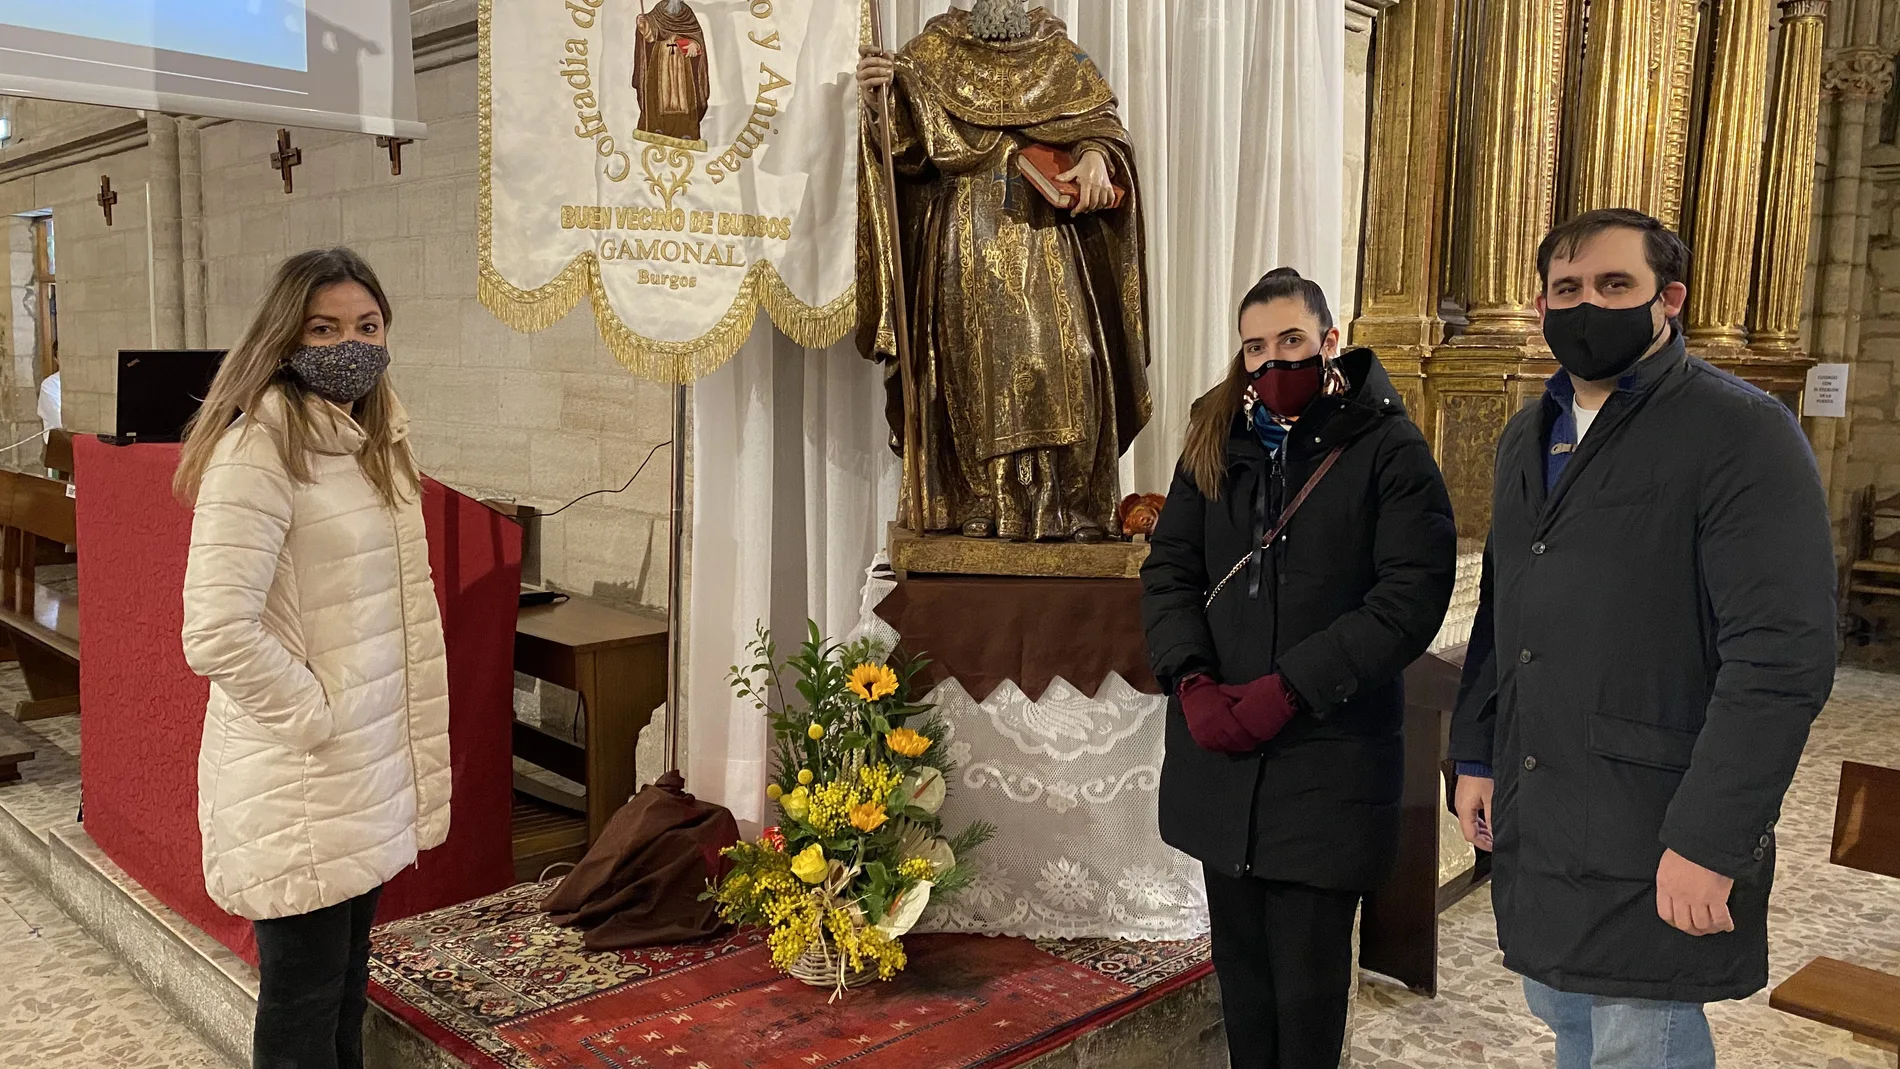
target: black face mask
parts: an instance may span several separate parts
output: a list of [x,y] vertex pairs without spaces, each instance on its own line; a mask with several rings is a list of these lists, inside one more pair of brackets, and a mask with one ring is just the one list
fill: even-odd
[[1547,310],[1543,324],[1543,334],[1555,357],[1565,370],[1583,381],[1594,382],[1617,378],[1637,362],[1661,334],[1653,326],[1650,309],[1661,296],[1660,291],[1656,297],[1637,307],[1610,309],[1587,303],[1568,308]]

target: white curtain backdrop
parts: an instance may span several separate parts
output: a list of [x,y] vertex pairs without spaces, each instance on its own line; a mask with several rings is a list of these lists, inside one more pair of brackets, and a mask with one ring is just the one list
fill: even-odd
[[[1266,269],[1290,265],[1338,295],[1343,242],[1344,14],[1340,0],[1044,0],[1115,86],[1136,147],[1147,209],[1154,420],[1123,462],[1125,491],[1166,492],[1192,400],[1216,383],[1237,345],[1233,314],[1239,297]],[[762,814],[767,737],[757,711],[732,699],[725,680],[760,620],[794,643],[807,617],[839,636],[856,624],[863,578],[896,508],[896,475],[883,416],[880,373],[847,343],[822,352],[801,349],[763,324],[743,351],[695,387],[685,738],[689,790],[729,806],[751,832]],[[889,48],[910,39],[929,18],[953,6],[948,0],[882,0]],[[1352,309],[1334,308],[1342,324]]]

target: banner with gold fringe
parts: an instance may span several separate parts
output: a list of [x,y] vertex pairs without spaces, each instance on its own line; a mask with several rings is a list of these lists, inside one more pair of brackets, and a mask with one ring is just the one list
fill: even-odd
[[846,335],[854,323],[859,111],[853,73],[861,27],[861,0],[480,0],[480,110],[479,297],[490,312],[519,331],[544,330],[588,299],[604,340],[619,360],[638,375],[672,383],[687,383],[721,366],[746,341],[760,307],[792,340],[815,349]]

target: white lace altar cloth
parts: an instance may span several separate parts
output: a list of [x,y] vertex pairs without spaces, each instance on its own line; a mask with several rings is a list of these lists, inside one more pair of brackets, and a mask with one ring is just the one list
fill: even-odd
[[[942,814],[952,834],[976,820],[996,826],[998,835],[977,853],[977,882],[941,907],[934,902],[918,930],[1068,939],[1183,940],[1205,935],[1209,925],[1200,864],[1163,843],[1158,832],[1158,792],[1167,699],[1142,693],[1112,673],[1092,698],[1057,677],[1037,702],[1011,682],[979,703],[953,679],[932,690],[928,700],[940,707],[951,730],[944,743],[959,768]],[[867,580],[861,620],[852,637],[874,637],[892,648],[898,634],[873,611],[895,585],[881,555]]]

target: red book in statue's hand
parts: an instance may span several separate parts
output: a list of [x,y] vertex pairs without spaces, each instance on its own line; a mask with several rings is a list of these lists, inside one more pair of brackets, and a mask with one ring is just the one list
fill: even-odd
[[[1075,162],[1069,153],[1053,146],[1042,144],[1031,144],[1020,151],[1017,158],[1017,168],[1029,183],[1056,208],[1071,210],[1079,200],[1080,189],[1077,182],[1059,178],[1075,168]],[[1114,185],[1114,199],[1111,208],[1119,208],[1125,200],[1125,189]]]

